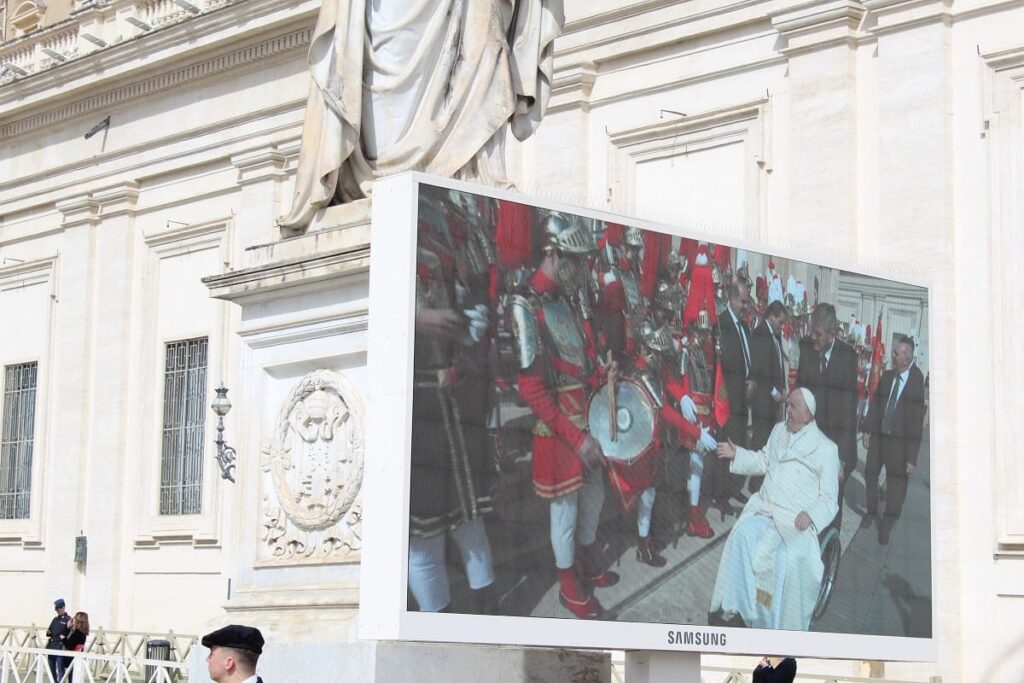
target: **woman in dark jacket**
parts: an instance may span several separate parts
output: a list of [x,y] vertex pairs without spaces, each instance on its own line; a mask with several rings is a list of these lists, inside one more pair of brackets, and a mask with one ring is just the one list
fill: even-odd
[[[85,643],[90,630],[88,614],[84,612],[78,612],[74,616],[70,624],[70,631],[65,641],[65,650],[72,651],[80,652],[84,650]],[[65,679],[67,681],[72,681],[72,676],[71,671],[73,663],[73,658],[66,657],[65,667],[68,672]]]

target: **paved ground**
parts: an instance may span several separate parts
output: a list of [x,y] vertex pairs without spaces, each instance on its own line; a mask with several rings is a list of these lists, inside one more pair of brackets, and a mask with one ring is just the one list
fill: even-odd
[[[863,475],[864,449],[860,450],[860,465],[846,488],[840,536],[843,552],[833,596],[822,618],[812,624],[812,630],[897,635],[927,636],[931,630],[930,592],[929,451],[927,441],[922,446],[918,470],[910,480],[905,508],[887,547],[877,543],[877,528],[859,529],[865,501]],[[609,489],[606,497],[600,537],[622,580],[614,587],[598,590],[597,595],[612,619],[631,621],[662,621],[670,623],[705,624],[716,572],[727,535],[736,519],[713,509],[707,515],[717,535],[709,540],[686,537],[679,523],[685,512],[680,495],[661,490],[655,506],[654,533],[669,564],[658,570],[635,561],[635,524],[622,515]],[[558,586],[548,539],[547,505],[531,493],[528,458],[524,457],[503,475],[496,512],[487,522],[495,558],[503,614],[571,618],[558,601]],[[455,585],[452,608],[458,612],[465,604],[465,585],[453,570]]]

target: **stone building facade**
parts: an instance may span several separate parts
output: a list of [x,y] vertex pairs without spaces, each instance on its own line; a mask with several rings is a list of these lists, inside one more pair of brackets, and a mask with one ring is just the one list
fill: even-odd
[[[6,0],[0,49],[0,358],[5,403],[34,408],[19,424],[20,476],[6,481],[0,532],[0,585],[5,623],[41,622],[58,595],[109,629],[199,631],[220,620],[259,617],[279,636],[303,643],[331,628],[341,642],[355,642],[361,515],[362,416],[364,411],[369,227],[365,202],[331,209],[302,236],[282,241],[274,222],[290,202],[308,83],[305,55],[320,2],[267,0]],[[1022,363],[1013,342],[1023,319],[1012,275],[1024,254],[1024,37],[1024,7],[1006,0],[692,0],[566,1],[566,28],[556,45],[554,92],[546,120],[535,137],[510,147],[510,165],[521,190],[657,220],[721,226],[721,239],[740,238],[928,279],[933,287],[930,328],[934,593],[939,663],[889,665],[890,677],[941,674],[946,681],[1016,681],[1023,666],[1024,469],[1019,458]],[[313,485],[302,508],[281,473],[283,436],[302,438],[311,460],[338,473],[343,493],[327,506]],[[215,417],[205,407],[222,381],[235,405],[226,418],[226,436],[240,456],[234,486],[221,479],[213,455]],[[820,670],[854,673],[856,664],[820,663]],[[75,560],[76,537],[86,538],[86,561]]]

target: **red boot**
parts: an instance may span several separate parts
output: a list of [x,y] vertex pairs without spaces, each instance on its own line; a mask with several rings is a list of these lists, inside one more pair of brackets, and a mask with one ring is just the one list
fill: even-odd
[[715,533],[706,519],[703,510],[698,504],[690,507],[690,519],[687,525],[686,532],[688,536],[695,536],[701,538],[708,539],[713,537]]
[[596,542],[585,546],[580,546],[579,559],[577,563],[577,573],[590,585],[603,588],[612,586],[618,583],[620,576],[616,573],[604,568],[605,564],[601,551]]
[[583,619],[599,619],[603,614],[603,608],[595,597],[591,594],[587,594],[582,591],[577,581],[575,572],[572,568],[559,570],[561,587],[559,593],[559,602],[578,618]]

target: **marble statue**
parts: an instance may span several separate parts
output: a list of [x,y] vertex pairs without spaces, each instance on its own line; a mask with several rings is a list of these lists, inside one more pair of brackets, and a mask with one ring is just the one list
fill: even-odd
[[278,222],[283,230],[302,231],[320,208],[369,196],[374,179],[411,169],[498,186],[510,186],[504,167],[504,142],[508,125],[518,140],[527,139],[540,123],[550,94],[553,64],[553,42],[565,23],[561,0],[324,0],[309,51],[309,65],[312,77],[292,207]]

